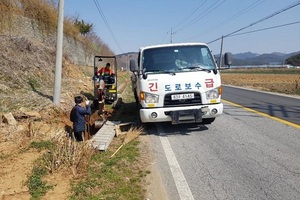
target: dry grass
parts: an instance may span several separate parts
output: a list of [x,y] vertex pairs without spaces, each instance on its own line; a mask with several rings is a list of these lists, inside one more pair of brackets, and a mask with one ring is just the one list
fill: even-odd
[[[14,0],[9,3],[3,3],[2,7],[7,8],[5,9],[9,10],[13,12],[5,13],[9,16],[18,14],[33,20],[37,23],[39,27],[39,31],[45,35],[51,34],[55,33],[57,25],[58,17],[58,12],[56,7],[52,1],[46,0],[20,0],[18,1]],[[72,19],[67,16],[64,20],[64,32],[68,35],[78,40],[81,39],[79,30],[74,24]],[[18,4],[19,1],[22,5]]]
[[140,134],[143,133],[143,127],[131,127],[126,134],[125,139],[124,137],[123,145],[125,145],[130,142],[139,137]]
[[[56,35],[56,30],[58,18],[57,2],[53,0],[0,0],[0,33],[12,35],[22,35],[22,29],[17,31],[14,29],[18,29],[19,25],[18,23],[22,23],[24,21],[16,22],[22,17],[30,20],[29,26],[35,27],[34,29],[38,32],[45,37],[51,37],[52,35]],[[93,30],[84,36],[80,32],[79,28],[75,24],[76,18],[78,21],[78,17],[74,17],[66,16],[64,19],[64,34],[69,37],[74,39],[84,45],[85,51],[91,54],[97,54],[112,55],[114,54],[107,44],[105,44],[100,37],[97,36]],[[28,27],[29,29],[32,27]]]
[[2,26],[0,28],[0,33],[3,28],[4,23],[7,22],[7,23],[11,22],[10,18],[21,11],[21,10],[18,5],[17,1],[15,0],[1,0],[0,5],[0,23]]
[[86,141],[78,143],[71,138],[70,137],[66,137],[67,133],[63,132],[58,132],[56,136],[52,140],[54,145],[50,148],[48,152],[44,154],[43,159],[46,168],[52,173],[57,170],[62,169],[71,169],[73,175],[81,174],[85,172],[86,170],[92,155],[96,153],[92,146],[90,141]]
[[143,127],[138,127],[140,128],[135,127],[131,127],[126,133],[126,134],[122,143],[118,149],[111,155],[111,158],[125,145],[139,137],[139,136],[143,131]]
[[58,19],[56,9],[55,7],[44,0],[20,0],[21,3],[23,7],[24,16],[34,20],[39,24],[40,30],[44,30],[44,33],[46,33],[50,30],[51,32],[56,30],[57,20]]

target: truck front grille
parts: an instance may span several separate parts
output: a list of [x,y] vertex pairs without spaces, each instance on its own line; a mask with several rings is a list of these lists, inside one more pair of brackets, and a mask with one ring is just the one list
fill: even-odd
[[[183,106],[189,106],[198,105],[202,104],[201,96],[200,93],[194,92],[193,91],[194,95],[194,99],[177,100],[173,100],[171,99],[171,95],[178,94],[183,94],[181,93],[172,93],[165,95],[164,100],[164,107],[168,107]],[[192,92],[187,92],[190,93]]]

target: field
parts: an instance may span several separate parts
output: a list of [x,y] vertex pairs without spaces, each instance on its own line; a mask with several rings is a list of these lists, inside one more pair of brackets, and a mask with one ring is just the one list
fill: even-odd
[[282,93],[292,95],[300,95],[300,69],[275,68],[254,69],[248,68],[246,69],[229,69],[221,71],[222,83],[225,84],[253,88],[265,91]]

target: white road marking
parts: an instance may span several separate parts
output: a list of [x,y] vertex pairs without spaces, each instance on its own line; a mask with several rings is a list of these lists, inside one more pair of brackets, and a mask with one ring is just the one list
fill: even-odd
[[167,137],[164,137],[164,135],[162,127],[160,125],[156,124],[157,131],[160,133],[160,137],[159,137],[163,148],[173,177],[179,194],[181,200],[194,200],[194,198],[189,187],[187,182],[184,176],[179,164],[173,151]]

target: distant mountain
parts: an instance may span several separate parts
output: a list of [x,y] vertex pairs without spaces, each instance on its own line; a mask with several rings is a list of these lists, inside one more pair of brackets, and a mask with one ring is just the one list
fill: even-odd
[[234,58],[237,59],[241,59],[241,60],[254,58],[258,56],[259,56],[259,54],[248,52],[244,52],[246,53],[242,53],[234,54]]
[[270,54],[273,54],[271,55],[281,56],[282,56],[282,57],[286,55],[285,53],[278,52],[274,52]]
[[290,57],[295,55],[300,54],[300,51],[296,52],[295,52],[287,54],[278,52],[269,53],[261,54],[254,53],[248,52],[243,53],[233,54],[233,65],[237,66],[244,65],[265,65],[280,64],[284,64],[286,59]]

